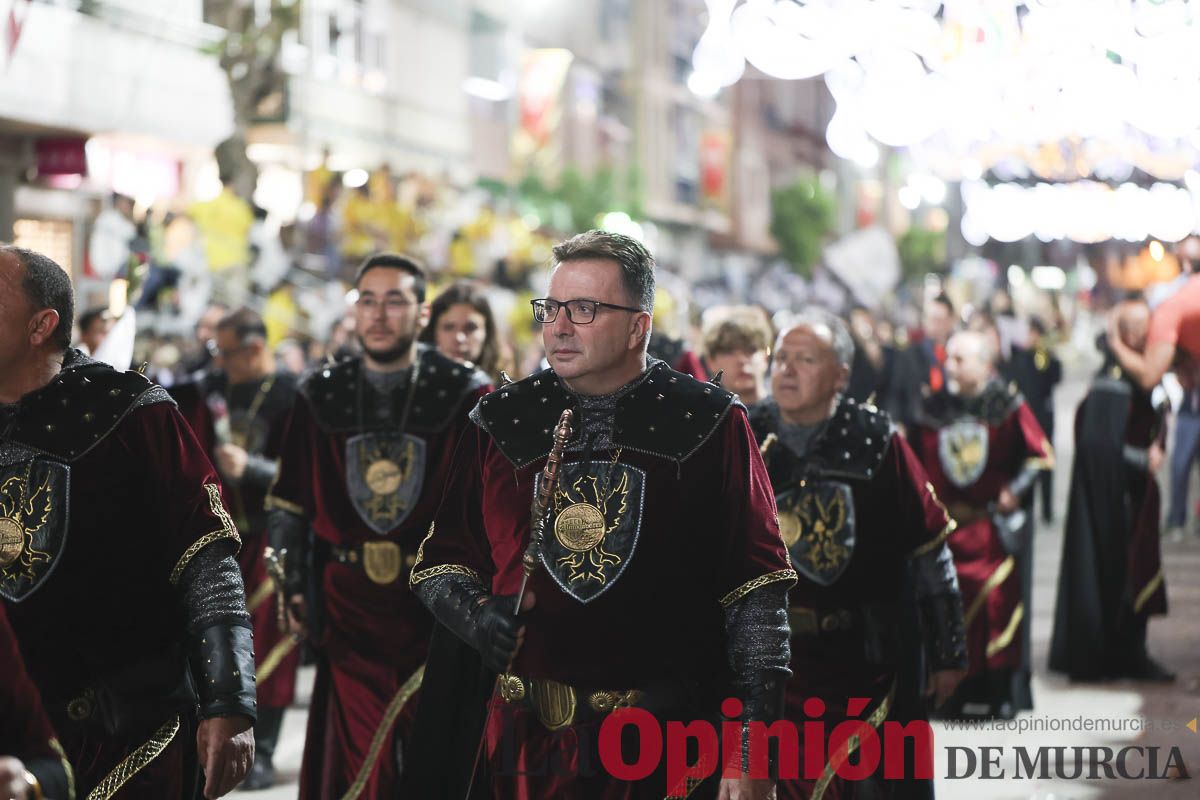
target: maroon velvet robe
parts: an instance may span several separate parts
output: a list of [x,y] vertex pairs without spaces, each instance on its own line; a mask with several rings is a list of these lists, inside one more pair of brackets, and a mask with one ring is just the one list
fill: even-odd
[[0,756],[14,756],[25,762],[27,769],[31,760],[60,760],[64,758],[60,744],[42,704],[38,691],[27,672],[14,635],[8,621],[3,605],[0,605],[0,672],[5,678],[0,684]]
[[[161,660],[168,665],[154,673],[162,681],[183,677],[186,622],[175,586],[187,565],[202,548],[213,545],[235,552],[241,540],[223,503],[217,473],[169,397],[141,376],[95,366],[63,370],[53,382],[21,402],[28,411],[9,432],[8,441],[33,452],[33,465],[56,463],[69,470],[67,538],[33,592],[16,602],[8,601],[8,614],[25,659],[76,774],[78,797],[103,783],[114,788],[113,798],[190,796],[195,744],[190,713],[173,714],[126,736],[106,735],[97,723],[98,711],[89,690],[97,683]],[[119,765],[127,759],[138,767],[121,782]],[[4,570],[0,582],[13,581],[11,570]],[[136,691],[144,695],[152,690],[143,682]]]
[[[237,485],[227,482],[222,485],[223,497],[234,518],[243,541],[239,559],[255,641],[256,685],[259,708],[286,708],[293,702],[301,651],[294,638],[278,626],[277,603],[263,555],[266,546],[265,503],[268,488],[245,483]],[[257,397],[250,404],[258,406],[255,420],[242,420],[247,441],[242,444],[250,453],[276,459],[281,449],[286,416],[295,393],[295,379],[288,375],[267,377],[270,382],[260,403]],[[205,451],[214,463],[218,439],[214,409],[210,402],[214,391],[224,404],[224,378],[218,382],[202,381],[174,386],[169,390]]]
[[[876,613],[893,611],[896,635],[890,664],[873,663],[867,658],[861,632],[802,634],[794,632],[785,717],[799,726],[812,718],[803,709],[804,700],[815,697],[824,701],[826,773],[816,780],[779,781],[778,797],[805,800],[819,787],[825,798],[852,796],[856,784],[835,776],[828,734],[847,717],[847,704],[853,697],[870,701],[861,718],[868,718],[879,727],[889,718],[905,723],[922,716],[913,673],[920,660],[915,593],[906,579],[909,558],[939,548],[955,527],[935,493],[922,466],[902,436],[892,432],[890,420],[872,407],[843,402],[826,429],[800,459],[779,440],[768,445],[765,458],[776,490],[781,516],[790,514],[787,493],[797,490],[800,480],[836,480],[850,486],[855,541],[843,571],[828,586],[808,575],[796,548],[791,556],[800,578],[788,595],[791,609],[811,609],[822,615],[874,605]],[[783,525],[786,543],[793,531],[812,538],[816,523],[824,523],[820,535],[839,522],[849,522],[835,506],[814,509],[822,518]],[[761,441],[774,431],[767,413],[754,413],[755,431]],[[853,454],[848,467],[840,463],[843,452]],[[799,763],[804,770],[804,744],[802,740]]]
[[[375,583],[360,566],[330,560],[318,576],[326,621],[321,641],[313,642],[321,655],[309,719],[301,777],[301,799],[388,797],[396,791],[400,779],[395,756],[397,739],[406,742],[432,627],[432,617],[408,587],[404,572],[388,585]],[[318,546],[350,547],[385,540],[368,525],[356,509],[347,486],[346,441],[360,431],[324,425],[313,399],[321,391],[310,382],[298,396],[289,417],[280,457],[281,471],[266,504],[298,513],[311,521]],[[467,413],[485,389],[469,387],[462,396],[438,398],[419,391],[415,409],[439,407],[447,423],[436,430],[410,431],[425,441],[425,467],[419,496],[404,521],[384,538],[399,545],[406,568],[415,561],[417,549],[430,525],[448,479],[453,445],[468,424]],[[425,355],[442,370],[454,368],[446,358]]]
[[[713,416],[693,443],[699,448],[681,460],[624,447],[593,452],[592,460],[644,472],[640,506],[631,498],[618,515],[632,514],[641,527],[636,544],[606,578],[607,589],[584,603],[567,594],[542,566],[535,571],[527,584],[537,603],[524,615],[527,632],[510,671],[524,679],[548,679],[574,687],[581,704],[591,691],[696,685],[701,699],[694,718],[715,718],[719,702],[728,694],[729,669],[725,646],[723,608],[765,584],[795,581],[779,532],[773,493],[743,408],[736,404]],[[528,543],[534,485],[545,463],[551,438],[514,406],[513,424],[529,427],[528,435],[545,444],[541,456],[518,466],[508,458],[496,438],[478,427],[467,431],[459,442],[446,495],[410,577],[413,584],[450,572],[473,576],[494,594],[516,594],[522,575],[521,557]],[[608,777],[594,758],[600,717],[549,732],[527,708],[494,698],[484,757],[490,796],[501,798],[582,797],[613,798],[663,796],[663,786],[629,785]],[[532,381],[557,381],[548,370],[489,396],[484,402],[502,403],[511,394],[532,393]],[[665,383],[689,380],[660,366],[662,394],[670,392]],[[664,400],[661,414],[683,417],[686,410]],[[563,474],[581,459],[580,452],[566,453]],[[556,420],[566,396],[545,405]],[[535,399],[523,407],[532,413],[544,409]],[[650,451],[655,437],[645,436],[641,450]],[[546,771],[545,764],[555,761],[566,768]],[[547,536],[554,537],[552,519]]]
[[927,420],[918,424],[909,436],[941,501],[958,517],[960,508],[970,512],[958,521],[958,530],[949,538],[963,598],[970,664],[968,677],[1003,668],[1018,669],[1022,662],[1022,626],[1028,623],[1015,556],[1006,551],[986,508],[1030,461],[1045,468],[1053,464],[1053,449],[1027,404],[1016,397],[1005,411],[990,419],[976,420],[987,426],[987,458],[977,479],[966,486],[955,485],[948,476],[945,461],[939,454],[941,432],[949,423],[938,426]]

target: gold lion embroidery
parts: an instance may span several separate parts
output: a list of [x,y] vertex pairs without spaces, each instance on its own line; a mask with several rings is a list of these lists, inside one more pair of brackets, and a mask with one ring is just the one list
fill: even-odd
[[410,478],[416,460],[415,443],[410,439],[405,442],[398,459],[394,458],[388,447],[378,442],[369,448],[365,444],[360,447],[360,463],[368,465],[364,474],[364,482],[373,495],[365,504],[365,509],[372,520],[378,522],[393,519],[408,507],[399,494],[399,490]]
[[[600,488],[596,476],[581,476],[564,489],[561,485],[555,492],[554,505],[556,514],[555,531],[556,539],[571,553],[558,559],[557,565],[569,568],[569,583],[593,581],[604,585],[608,579],[607,568],[619,566],[622,561],[620,557],[604,549],[604,538],[618,528],[628,510],[629,473],[624,471],[616,486],[606,492]],[[610,501],[615,507],[610,516]]]
[[827,503],[823,503],[815,491],[804,494],[791,514],[798,523],[795,539],[803,539],[807,546],[804,557],[814,572],[824,573],[835,569],[851,556],[849,549],[839,542],[837,537],[847,523],[848,511],[844,496],[838,492],[830,496]]
[[26,480],[19,476],[11,476],[0,487],[0,569],[0,575],[6,579],[23,578],[31,580],[36,579],[35,565],[50,562],[50,554],[33,548],[33,537],[46,523],[53,512],[52,494],[49,475],[40,487],[25,500]]

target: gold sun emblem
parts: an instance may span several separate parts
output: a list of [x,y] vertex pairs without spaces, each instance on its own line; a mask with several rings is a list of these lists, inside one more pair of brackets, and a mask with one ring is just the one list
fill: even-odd
[[36,578],[35,565],[51,561],[49,554],[33,548],[33,537],[45,524],[53,511],[51,486],[49,478],[22,503],[25,492],[25,480],[18,476],[11,476],[0,487],[0,576],[6,579],[25,578],[32,580]]
[[360,454],[360,462],[368,465],[364,473],[364,481],[373,495],[364,505],[372,520],[388,520],[397,517],[406,507],[406,503],[398,491],[410,478],[416,460],[415,443],[410,439],[405,441],[398,459],[385,444],[376,443],[369,447],[363,445]]
[[[571,553],[558,559],[557,565],[568,567],[570,583],[593,581],[603,584],[608,580],[607,567],[621,564],[620,557],[603,549],[604,538],[621,524],[628,509],[629,473],[622,470],[621,479],[607,492],[600,488],[596,476],[581,476],[565,489],[561,487],[555,493],[554,501],[557,514],[555,522],[555,538]],[[611,518],[609,512],[610,501],[614,507]]]

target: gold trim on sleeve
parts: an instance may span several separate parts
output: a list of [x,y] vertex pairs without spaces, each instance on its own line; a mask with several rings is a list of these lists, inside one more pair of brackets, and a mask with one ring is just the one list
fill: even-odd
[[177,583],[187,565],[198,552],[213,542],[223,539],[233,539],[240,550],[241,540],[233,521],[221,500],[219,486],[208,482],[204,486],[209,498],[210,511],[222,524],[221,528],[203,536],[187,548],[171,572],[169,580],[172,585]]
[[1134,604],[1134,613],[1140,613],[1142,608],[1149,600],[1162,583],[1164,579],[1164,574],[1161,568],[1157,572],[1139,593]]
[[770,584],[782,581],[789,581],[789,588],[795,584],[798,578],[796,571],[792,569],[784,569],[765,574],[748,581],[727,594],[720,599],[720,605],[725,608],[756,590]]
[[1006,580],[1013,571],[1015,564],[1013,557],[1009,555],[987,579],[981,588],[980,592],[973,600],[966,612],[964,619],[964,625],[969,626],[982,608],[991,592]]
[[357,800],[362,793],[374,769],[387,738],[399,714],[407,703],[420,687],[422,682],[425,666],[421,665],[402,685],[387,707],[382,720],[374,734],[365,758],[357,773],[354,781],[341,800]]
[[295,648],[298,643],[297,639],[289,635],[276,644],[256,669],[256,683],[260,686],[267,681],[282,662]]
[[986,658],[991,658],[1009,646],[1024,616],[1024,603],[1018,603],[1005,629],[994,639],[988,642],[986,649]]
[[415,571],[410,574],[409,587],[413,587],[426,580],[448,574],[460,574],[471,578],[482,585],[483,582],[477,572],[465,566],[454,564],[445,564],[419,571]]
[[[820,800],[835,776],[836,770],[843,763],[859,748],[861,742],[859,735],[853,735],[847,739],[845,745],[829,757],[821,776],[814,786],[810,800]],[[893,703],[896,689],[896,681],[894,679],[889,691],[872,714],[864,722],[871,727],[877,729],[888,718]]]
[[176,716],[160,728],[144,743],[123,759],[87,796],[87,800],[108,800],[116,794],[118,790],[136,774],[163,752],[180,730],[181,718]]
[[64,769],[67,785],[67,795],[66,800],[75,800],[76,796],[76,792],[75,779],[73,769],[63,747],[56,738],[52,738],[49,742],[51,749],[57,754]]
[[303,507],[290,501],[284,499],[270,493],[264,500],[264,508],[267,510],[283,510],[304,517],[306,513]]
[[957,528],[957,523],[954,519],[950,519],[948,523],[937,536],[914,549],[909,558],[915,558],[926,554],[940,547],[946,540]]

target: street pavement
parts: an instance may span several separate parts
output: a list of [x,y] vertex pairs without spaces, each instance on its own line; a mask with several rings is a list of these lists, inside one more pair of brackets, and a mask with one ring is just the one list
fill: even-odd
[[[1163,551],[1170,615],[1152,620],[1149,631],[1150,650],[1155,657],[1179,675],[1176,684],[1155,687],[1126,681],[1094,684],[1073,684],[1046,669],[1062,543],[1062,526],[1073,450],[1072,435],[1074,410],[1086,390],[1091,364],[1085,359],[1064,359],[1068,377],[1057,393],[1058,429],[1056,438],[1055,525],[1041,526],[1036,534],[1032,623],[1035,710],[1000,728],[983,725],[966,730],[952,730],[944,723],[935,724],[935,773],[940,800],[1120,800],[1149,797],[1171,800],[1200,797],[1200,781],[1174,778],[1105,779],[1101,770],[1097,779],[1064,780],[1040,776],[1040,766],[1035,766],[1032,779],[1019,759],[1018,746],[1035,758],[1039,748],[1064,748],[1063,770],[1069,776],[1076,747],[1145,748],[1127,753],[1128,772],[1149,771],[1148,749],[1158,748],[1157,773],[1164,772],[1171,746],[1178,747],[1185,771],[1195,778],[1200,771],[1200,736],[1186,727],[1200,712],[1200,537],[1189,535],[1182,541],[1164,541]],[[312,670],[302,669],[299,703],[287,713],[276,759],[281,784],[271,790],[245,794],[247,799],[280,800],[295,798]],[[974,752],[977,762],[972,776],[948,779],[950,748],[957,748],[955,768],[961,776],[966,770],[965,747]],[[993,774],[1001,777],[983,778],[979,754],[982,747],[995,747]],[[1052,764],[1054,751],[1047,750],[1041,758]]]

